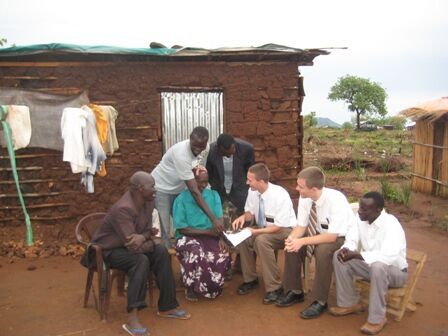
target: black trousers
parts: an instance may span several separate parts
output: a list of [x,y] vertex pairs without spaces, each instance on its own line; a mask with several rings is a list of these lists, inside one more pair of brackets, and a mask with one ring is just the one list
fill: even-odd
[[158,307],[159,311],[167,311],[175,308],[179,306],[176,297],[176,292],[175,281],[172,272],[170,257],[166,247],[158,244],[154,246],[154,251],[146,253],[133,253],[124,247],[116,248],[108,252],[106,260],[110,267],[119,269],[127,273],[128,278],[127,301],[128,299],[127,308],[128,312],[135,308],[140,309],[147,307],[145,299],[146,295],[149,272],[152,271],[156,278],[156,282],[160,292],[158,303]]

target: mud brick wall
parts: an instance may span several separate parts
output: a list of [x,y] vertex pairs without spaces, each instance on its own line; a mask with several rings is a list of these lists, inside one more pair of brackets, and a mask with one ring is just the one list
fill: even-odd
[[[66,94],[87,90],[91,103],[112,105],[120,112],[116,124],[120,150],[106,160],[107,176],[94,178],[95,194],[87,194],[79,182],[79,175],[72,174],[68,163],[62,162],[62,152],[38,148],[21,149],[16,152],[19,175],[27,206],[33,225],[60,225],[73,227],[82,216],[91,212],[104,211],[125,192],[130,176],[137,170],[151,171],[162,158],[162,137],[160,91],[167,88],[222,88],[224,95],[224,131],[253,143],[256,153],[256,160],[266,162],[272,172],[272,181],[285,186],[290,192],[294,194],[295,176],[301,165],[301,143],[302,139],[300,112],[302,98],[297,62],[261,62],[251,63],[233,62],[117,62],[38,63],[15,66],[0,66],[0,87],[16,87],[41,90],[45,92]],[[6,149],[0,148],[0,226],[23,225],[23,216],[17,196]]]

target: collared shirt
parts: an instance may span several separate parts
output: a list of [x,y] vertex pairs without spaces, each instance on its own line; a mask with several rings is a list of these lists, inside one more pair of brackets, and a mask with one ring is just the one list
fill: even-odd
[[[338,234],[339,238],[345,236],[350,226],[354,225],[355,219],[352,209],[345,196],[339,191],[328,188],[322,188],[322,194],[316,202],[317,222],[316,230],[320,233],[329,233]],[[307,227],[309,223],[309,216],[313,200],[310,198],[304,198],[300,197],[298,206],[297,219],[297,226]]]
[[194,179],[194,175],[192,169],[199,164],[204,165],[208,154],[208,147],[196,157],[191,151],[190,140],[184,140],[184,141],[177,143],[168,149],[168,151],[163,155],[162,159],[155,169],[151,173],[156,183],[156,189],[169,194],[180,194],[186,187],[185,181]]
[[233,180],[233,155],[229,157],[229,158],[225,156],[222,157],[223,161],[224,177],[224,185],[227,194],[230,194],[232,186]]
[[359,250],[366,264],[371,264],[378,261],[386,264],[395,266],[401,269],[407,268],[406,253],[406,240],[404,231],[401,225],[395,216],[387,213],[383,210],[379,217],[370,225],[368,221],[361,221],[358,215],[356,223],[349,231],[343,246],[353,251]]
[[[296,219],[290,196],[286,190],[280,186],[268,182],[268,189],[260,195],[263,198],[265,210],[265,220],[266,226],[270,226],[274,225],[282,227],[296,227]],[[259,202],[260,192],[249,189],[245,207],[245,211],[250,213],[256,217],[258,215],[259,207]]]

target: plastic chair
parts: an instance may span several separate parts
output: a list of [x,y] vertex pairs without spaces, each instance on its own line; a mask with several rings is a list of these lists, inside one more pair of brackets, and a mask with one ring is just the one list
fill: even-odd
[[[415,311],[417,307],[415,302],[413,301],[412,296],[415,287],[426,260],[426,253],[407,248],[407,259],[409,264],[415,263],[415,268],[409,275],[406,285],[400,288],[389,288],[387,292],[386,301],[386,308],[387,312],[394,316],[396,321],[400,321],[402,318],[406,310]],[[368,305],[369,299],[370,282],[368,280],[360,279],[355,279],[355,284],[360,292],[361,301],[364,305]]]
[[[92,236],[103,221],[106,213],[98,212],[87,215],[80,220],[77,225],[75,231],[76,238],[79,243],[85,246],[86,250],[93,249],[95,257],[93,262],[88,269],[83,306],[87,307],[90,292],[93,291],[95,306],[99,313],[101,320],[106,321],[108,312],[113,281],[117,277],[117,291],[119,296],[124,296],[124,291],[125,273],[120,270],[111,268],[103,261],[102,250],[99,245],[91,243]],[[148,291],[149,291],[150,305],[153,306],[153,286],[152,273],[150,273]],[[97,274],[97,281],[98,299],[95,292],[95,286],[92,286],[93,282],[93,278],[95,273]]]

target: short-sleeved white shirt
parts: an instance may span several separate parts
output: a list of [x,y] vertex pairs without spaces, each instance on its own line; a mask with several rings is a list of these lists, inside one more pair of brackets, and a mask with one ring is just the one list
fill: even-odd
[[193,168],[198,165],[205,165],[206,160],[208,153],[208,148],[196,156],[192,153],[190,145],[190,140],[188,139],[175,144],[164,154],[161,161],[151,173],[156,182],[156,189],[162,192],[170,194],[180,194],[186,187],[185,181],[194,179]]
[[259,208],[259,198],[262,197],[264,202],[265,212],[265,220],[266,226],[270,226],[274,225],[282,227],[296,227],[296,218],[292,203],[290,196],[286,190],[280,186],[268,182],[268,188],[264,193],[260,194],[260,192],[249,189],[245,205],[245,211],[257,216]]
[[[320,198],[316,202],[317,222],[317,231],[320,233],[329,233],[338,234],[339,238],[345,236],[348,230],[355,222],[355,217],[352,209],[346,197],[339,191],[328,188],[323,188]],[[304,198],[300,197],[299,202],[297,216],[297,226],[307,227],[309,223],[309,216],[313,200],[310,198]]]
[[386,264],[395,266],[401,269],[409,267],[406,260],[406,240],[404,231],[397,218],[392,215],[387,213],[383,210],[379,217],[371,224],[367,221],[361,221],[356,215],[356,224],[351,227],[347,235],[343,246],[353,251],[359,251],[366,263],[370,265],[378,261]]

